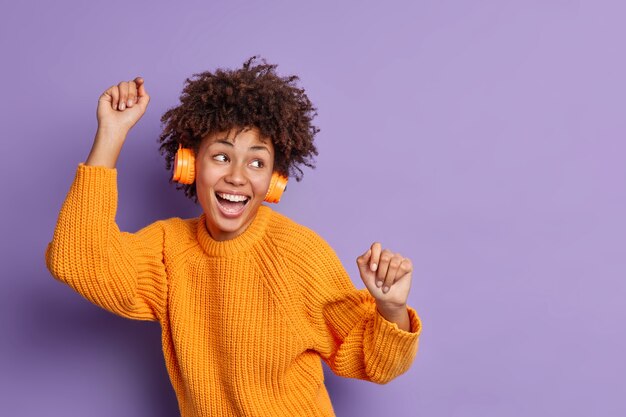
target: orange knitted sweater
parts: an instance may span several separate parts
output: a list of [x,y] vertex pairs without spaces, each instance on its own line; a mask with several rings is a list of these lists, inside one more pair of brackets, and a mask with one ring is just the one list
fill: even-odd
[[154,222],[135,233],[121,232],[115,221],[117,206],[117,169],[79,163],[76,175],[61,209],[53,238],[46,248],[46,265],[54,277],[70,286],[90,301],[115,314],[132,319],[158,321],[162,329],[162,346],[167,369],[178,400],[181,416],[335,416],[325,385],[321,360],[325,361],[335,374],[383,384],[408,370],[417,352],[421,322],[414,309],[408,307],[411,328],[409,333],[378,314],[374,299],[367,289],[357,290],[331,247],[314,232],[266,206],[261,206],[252,223],[240,236],[228,241],[213,241],[206,228],[204,215],[190,219],[172,218]]

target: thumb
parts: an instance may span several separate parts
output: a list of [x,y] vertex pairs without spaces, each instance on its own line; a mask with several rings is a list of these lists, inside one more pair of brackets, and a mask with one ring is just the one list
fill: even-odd
[[370,247],[364,254],[363,254],[357,258],[357,264],[360,270],[369,270],[369,267],[368,267],[372,252]]
[[149,100],[149,96],[146,91],[144,81],[145,80],[141,77],[136,77],[134,81],[138,86],[138,91],[137,89],[138,97],[138,102],[145,105]]

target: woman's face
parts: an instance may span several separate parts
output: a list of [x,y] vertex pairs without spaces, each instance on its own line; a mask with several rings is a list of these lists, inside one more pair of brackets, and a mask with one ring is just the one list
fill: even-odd
[[253,220],[259,207],[263,202],[269,186],[273,170],[274,158],[274,148],[270,138],[261,138],[258,128],[247,128],[235,136],[236,129],[226,132],[219,132],[208,135],[203,139],[196,157],[196,189],[198,200],[206,216],[206,226],[211,236],[218,241],[232,239],[243,233]]

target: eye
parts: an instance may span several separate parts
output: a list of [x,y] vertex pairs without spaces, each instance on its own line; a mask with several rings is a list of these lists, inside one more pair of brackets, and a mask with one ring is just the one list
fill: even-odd
[[262,160],[258,159],[252,161],[252,165],[256,167],[256,168],[260,168],[264,167],[264,164]]
[[218,155],[214,155],[213,158],[214,159],[220,162],[226,162],[228,159],[226,155],[224,154],[216,154]]

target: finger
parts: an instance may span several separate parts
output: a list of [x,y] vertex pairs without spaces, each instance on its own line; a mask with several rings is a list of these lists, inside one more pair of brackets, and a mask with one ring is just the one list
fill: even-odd
[[407,274],[412,273],[413,269],[412,261],[408,258],[404,258],[399,268],[399,270],[396,279],[400,279],[401,278]]
[[127,107],[131,107],[136,103],[137,93],[137,87],[134,81],[132,81],[128,83],[129,87],[128,92]]
[[377,271],[377,281],[376,283],[377,287],[382,287],[385,281],[390,262],[393,255],[389,250],[386,249],[381,252],[380,259]]
[[147,96],[146,89],[145,91],[144,79],[141,77],[136,77],[135,80],[134,80],[138,87],[137,92],[138,92],[138,96],[139,98],[142,97]]
[[402,261],[402,257],[397,255],[392,257],[391,261],[389,263],[389,267],[383,285],[382,289],[383,293],[387,293],[391,287],[395,282],[398,271]]
[[118,84],[119,92],[120,96],[119,97],[119,110],[123,110],[126,108],[126,104],[128,97],[128,82],[124,81],[123,81]]
[[374,242],[371,247],[372,253],[372,255],[370,259],[370,267],[371,271],[377,271],[380,259],[380,256],[382,248],[381,244],[378,242]]
[[118,105],[119,99],[119,90],[117,86],[113,86],[108,90],[112,98],[112,106],[113,110],[116,110]]

